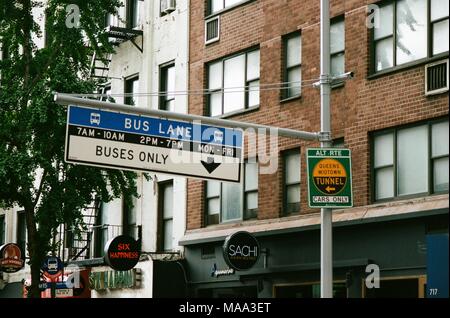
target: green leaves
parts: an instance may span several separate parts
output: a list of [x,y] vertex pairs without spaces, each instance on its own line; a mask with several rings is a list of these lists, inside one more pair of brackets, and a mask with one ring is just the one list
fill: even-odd
[[[66,123],[66,109],[53,103],[53,91],[68,93],[93,93],[96,84],[84,75],[89,74],[90,56],[95,48],[98,53],[114,51],[103,31],[104,18],[107,12],[113,13],[120,4],[117,0],[76,1],[48,0],[44,9],[46,14],[45,36],[47,45],[42,48],[36,47],[32,41],[34,36],[42,36],[37,25],[32,23],[31,12],[27,7],[36,6],[38,2],[9,0],[0,2],[0,39],[3,50],[8,53],[0,64],[0,206],[5,207],[18,206],[25,207],[32,214],[37,231],[35,236],[28,239],[38,241],[39,250],[36,255],[31,255],[33,265],[41,262],[32,257],[40,257],[51,249],[51,237],[60,224],[77,225],[82,223],[81,209],[92,204],[96,196],[105,202],[121,196],[136,195],[135,173],[100,169],[86,166],[68,164],[64,162],[64,150]],[[65,9],[68,4],[77,4],[80,9],[80,28],[67,28],[66,23],[67,13]],[[32,54],[27,57],[23,48],[32,48]],[[32,227],[27,230],[33,235]]]

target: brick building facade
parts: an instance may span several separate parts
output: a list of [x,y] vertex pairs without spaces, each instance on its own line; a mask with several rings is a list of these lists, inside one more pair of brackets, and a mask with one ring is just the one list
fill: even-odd
[[[408,131],[405,127],[428,127],[429,131],[434,131],[435,124],[443,120],[444,137],[428,137],[432,144],[448,144],[448,92],[428,96],[424,93],[426,65],[433,62],[448,59],[448,42],[439,48],[438,40],[446,31],[440,31],[436,23],[448,23],[448,5],[440,1],[357,1],[331,0],[331,22],[340,21],[345,26],[344,47],[338,55],[344,55],[345,72],[354,72],[354,78],[334,87],[331,94],[332,138],[352,151],[354,208],[334,212],[334,221],[361,222],[369,217],[372,224],[381,224],[383,218],[412,218],[415,212],[433,211],[448,219],[448,168],[439,169],[432,154],[423,179],[408,178],[397,183],[397,178],[403,178],[402,164],[397,157],[391,172],[387,172],[376,166],[375,141],[379,133],[394,129],[394,151],[400,158],[404,147],[401,139]],[[190,22],[190,53],[189,90],[211,89],[211,65],[220,60],[227,61],[222,63],[222,72],[226,72],[234,56],[259,48],[259,104],[249,105],[251,98],[248,91],[241,109],[219,114],[223,118],[314,132],[320,131],[320,93],[311,84],[320,77],[320,1],[270,0],[238,1],[199,1],[191,1]],[[266,240],[268,235],[275,240],[280,229],[289,229],[290,233],[301,232],[311,225],[317,226],[318,210],[309,208],[307,200],[306,147],[318,147],[319,143],[279,137],[278,169],[274,174],[258,174],[257,211],[256,217],[245,220],[245,210],[234,222],[219,222],[208,226],[207,182],[188,179],[187,230],[182,242],[187,247],[187,259],[205,251],[205,245],[212,244],[218,249],[225,236],[239,229],[245,229]],[[290,149],[300,149],[300,203],[296,213],[286,213],[286,192],[283,154]],[[286,89],[264,89],[264,84],[287,82],[289,57],[287,52],[289,37],[301,36],[300,64],[302,89],[300,94],[286,99]],[[189,96],[189,113],[211,116],[211,109],[216,107],[211,94]],[[220,18],[219,40],[205,45],[205,22],[215,17]],[[428,13],[425,31],[405,29],[404,14],[410,14],[420,24],[422,5]],[[369,3],[378,4],[381,23],[379,29],[367,28],[368,12]],[[408,184],[429,182],[424,191]],[[201,257],[191,264],[205,263],[205,269],[212,265]],[[441,174],[447,179],[443,186],[436,185]],[[227,75],[223,75],[222,89],[227,87]],[[222,111],[227,107],[226,97],[222,97]],[[448,163],[448,147],[442,161]],[[425,49],[418,49],[413,41],[419,42]],[[397,31],[393,31],[386,21],[391,21]],[[391,177],[382,176],[382,172],[393,173]],[[435,10],[441,5],[441,16]],[[319,261],[317,250],[313,259]],[[251,61],[247,53],[246,62]],[[389,190],[385,195],[386,183]],[[354,291],[360,296],[363,292]],[[406,46],[405,52],[400,45]]]

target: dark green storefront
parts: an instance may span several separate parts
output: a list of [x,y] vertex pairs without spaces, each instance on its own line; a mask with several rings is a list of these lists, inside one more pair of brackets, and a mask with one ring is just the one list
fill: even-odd
[[[426,211],[358,220],[335,222],[333,231],[334,297],[427,297],[427,236],[437,233],[444,233],[448,236],[448,209]],[[189,294],[193,297],[309,297],[320,297],[320,229],[318,225],[308,227],[294,228],[252,233],[259,241],[263,253],[254,267],[249,270],[230,273],[222,255],[222,246],[225,237],[219,237],[191,240],[187,239],[181,242],[185,247],[186,267]],[[365,282],[367,276],[366,267],[370,264],[378,264],[380,271],[380,288],[368,289]],[[442,252],[448,259],[448,250]],[[214,270],[223,275],[213,275]]]

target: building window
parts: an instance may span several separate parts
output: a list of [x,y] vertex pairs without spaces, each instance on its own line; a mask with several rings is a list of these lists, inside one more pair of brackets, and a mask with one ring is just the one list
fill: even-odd
[[430,22],[432,45],[431,51],[432,55],[435,55],[449,51],[449,0],[431,0],[431,9]]
[[137,98],[133,95],[138,92],[139,86],[139,78],[138,76],[134,76],[134,77],[126,79],[125,82],[125,93],[127,94],[125,98],[125,104],[132,105],[137,105]]
[[[278,285],[274,285],[274,297],[279,298],[321,298],[320,283],[306,283],[304,284],[294,284]],[[333,282],[333,298],[347,298],[347,288],[345,282]]]
[[113,25],[113,15],[111,13],[107,13],[105,16],[105,23],[104,21],[105,28]]
[[136,217],[137,197],[131,196],[128,200],[122,199],[122,218],[123,234],[131,237],[137,240],[138,239],[137,226]]
[[448,192],[449,166],[449,148],[448,144],[449,122],[440,120],[403,128],[396,128],[374,134],[373,143],[373,178],[374,184],[373,188],[375,200],[390,199],[405,196]]
[[104,249],[108,238],[108,228],[106,224],[106,212],[105,214],[106,204],[102,202],[97,213],[95,228],[94,233],[94,257],[103,257],[104,253]]
[[174,62],[169,63],[171,64],[167,64],[160,67],[160,92],[163,94],[160,96],[159,107],[162,110],[170,111],[174,111],[175,101],[175,66]]
[[102,94],[101,99],[101,101],[106,101],[115,102],[113,98],[110,96],[112,92],[111,85],[112,84],[108,84],[106,85],[100,89],[100,93]]
[[285,53],[284,62],[284,82],[286,82],[285,88],[283,92],[282,98],[287,99],[285,98],[297,97],[301,95],[301,62],[302,58],[301,49],[301,35],[297,32],[293,33],[284,37],[284,49]]
[[395,277],[381,278],[380,283],[380,288],[368,288],[364,285],[363,294],[363,298],[425,298],[426,282],[426,277],[422,276],[416,277]]
[[68,257],[71,259],[75,252],[73,250],[75,249],[73,249],[75,245],[74,242],[75,235],[74,234],[74,226],[70,226],[67,224],[65,224],[65,229],[66,227],[64,241],[65,246],[68,250]]
[[210,15],[225,9],[227,9],[242,3],[249,1],[250,0],[207,0],[208,6],[208,14]]
[[[112,26],[118,27],[120,18],[119,17],[119,10],[121,9],[115,8],[113,13],[106,13],[104,17],[104,27],[106,28]],[[131,26],[125,21],[127,25],[128,28]]]
[[159,218],[158,241],[158,249],[161,251],[172,251],[174,247],[173,244],[173,202],[174,198],[173,193],[173,179],[168,182],[163,182],[159,183]]
[[340,137],[342,138],[337,138],[333,140],[333,147],[336,148],[345,148],[345,142],[344,137]]
[[449,4],[447,0],[399,0],[392,1],[380,7],[379,14],[379,28],[373,28],[374,60],[373,71],[375,72],[390,68],[410,62],[434,56],[441,53],[448,52],[449,48],[448,38],[449,34]]
[[251,286],[228,287],[220,288],[214,287],[216,288],[200,288],[197,290],[196,297],[201,298],[220,298],[218,299],[225,298],[257,298],[258,296],[258,291],[256,285],[249,285]]
[[247,162],[245,165],[245,170],[244,193],[244,219],[251,219],[257,217],[258,207],[258,166],[257,162]]
[[7,60],[9,57],[8,43],[4,40],[3,42],[0,42],[1,45],[0,50],[0,60]]
[[5,215],[0,215],[0,246],[4,244],[5,244],[5,239],[6,241],[5,234],[6,236],[5,229],[6,228],[5,221]]
[[295,150],[290,150],[283,153],[283,160],[284,170],[283,183],[284,205],[284,214],[290,214],[295,213],[300,211],[300,169],[301,171],[300,162],[300,149],[293,149]]
[[260,50],[256,50],[226,58],[222,60],[211,63],[207,66],[208,72],[209,106],[209,116],[216,116],[230,113],[259,105]]
[[336,76],[345,73],[345,22],[344,17],[339,17],[331,22],[330,29],[330,41],[331,75]]
[[133,28],[137,27],[139,22],[139,0],[127,0],[127,27],[132,29]]
[[220,221],[220,212],[221,210],[220,205],[221,183],[214,181],[207,181],[206,184],[206,223],[209,225],[214,224],[218,224]]
[[244,181],[242,186],[240,183],[223,183],[216,181],[206,181],[206,200],[205,204],[206,216],[206,224],[209,225],[228,222],[231,221],[252,219],[257,217],[258,207],[258,166],[257,162],[249,161],[245,163],[244,174]]
[[213,244],[209,244],[202,246],[201,251],[201,258],[204,259],[215,258],[215,245]]
[[163,15],[169,14],[174,11],[175,11],[176,7],[176,0],[160,0],[160,16],[165,16]]
[[26,218],[25,211],[20,211],[18,212],[17,213],[17,229],[16,238],[17,244],[21,249],[23,253],[26,253],[26,247],[27,237],[26,239],[27,234],[26,223]]

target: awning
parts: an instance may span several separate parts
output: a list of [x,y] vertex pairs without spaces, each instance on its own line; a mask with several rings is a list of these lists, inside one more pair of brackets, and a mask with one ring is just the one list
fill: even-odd
[[[449,213],[449,194],[444,195],[430,196],[406,200],[388,202],[384,203],[352,208],[335,210],[333,212],[333,227],[389,221]],[[225,224],[221,224],[200,229],[186,231],[185,235],[180,239],[179,244],[183,246],[213,242],[222,241],[229,235],[239,230],[252,233],[257,237],[274,235],[298,232],[310,230],[316,230],[320,228],[320,212],[265,220],[251,221],[246,221],[245,223]]]

